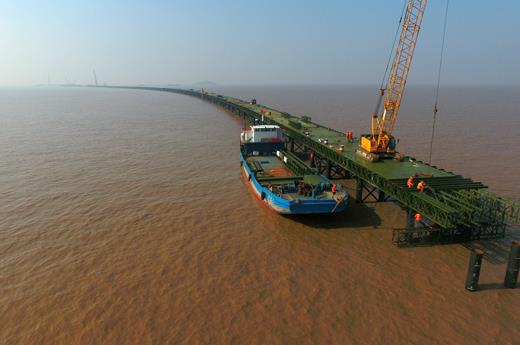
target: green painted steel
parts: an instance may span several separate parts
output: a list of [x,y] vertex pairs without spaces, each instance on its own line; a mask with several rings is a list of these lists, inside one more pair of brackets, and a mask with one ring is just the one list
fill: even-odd
[[309,166],[302,161],[295,155],[287,151],[282,151],[282,156],[287,157],[287,161],[286,163],[290,169],[300,175],[316,174],[317,172],[309,167]]
[[[264,118],[265,122],[279,125],[286,131],[287,135],[349,171],[353,175],[376,187],[402,204],[420,213],[441,227],[447,229],[455,229],[477,233],[492,228],[492,232],[501,232],[506,226],[506,221],[518,223],[518,203],[508,202],[490,193],[482,191],[486,185],[427,164],[412,157],[405,157],[404,161],[388,160],[377,162],[370,162],[356,154],[358,143],[357,139],[350,144],[343,133],[311,122],[308,118],[302,119],[260,104],[255,105],[233,98],[219,95],[195,93],[195,97],[203,97],[226,108],[254,119]],[[428,187],[424,193],[414,189],[410,189],[405,185],[409,176],[415,176],[415,183],[421,180],[425,181]],[[338,151],[343,144],[343,152]]]
[[[488,192],[484,184],[425,163],[412,157],[404,157],[403,161],[388,159],[377,162],[370,162],[356,154],[359,139],[355,137],[353,142],[347,142],[345,134],[312,122],[310,118],[294,116],[260,104],[253,104],[235,98],[192,90],[143,87],[127,87],[132,89],[155,90],[178,93],[204,99],[252,120],[263,119],[266,123],[279,125],[289,138],[307,146],[320,155],[340,166],[352,175],[377,188],[406,207],[420,213],[442,228],[457,234],[469,232],[474,235],[467,238],[485,237],[485,234],[504,233],[507,223],[518,223],[520,206],[518,202],[505,199]],[[413,175],[416,185],[421,179],[428,185],[423,193],[414,188],[410,189],[406,186],[406,180]]]

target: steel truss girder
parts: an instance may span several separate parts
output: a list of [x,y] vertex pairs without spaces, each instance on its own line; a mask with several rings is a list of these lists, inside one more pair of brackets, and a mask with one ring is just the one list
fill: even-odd
[[436,206],[424,198],[418,196],[418,193],[411,193],[407,190],[403,190],[400,186],[396,186],[390,183],[385,179],[378,175],[361,166],[355,162],[333,151],[297,132],[285,126],[281,125],[283,129],[289,132],[292,137],[303,142],[313,150],[323,156],[339,165],[346,170],[352,175],[361,179],[402,203],[404,205],[412,208],[443,227],[448,228],[455,226],[454,218],[455,214],[450,210],[443,209],[441,206]]
[[395,229],[393,231],[392,242],[400,247],[406,247],[436,244],[444,244],[471,241],[488,239],[503,238],[505,235],[505,228],[495,228],[495,227],[479,229],[478,231],[471,231],[471,229],[461,228],[454,228],[448,229],[431,226],[426,226],[419,228]]
[[[330,160],[320,155],[315,153],[314,156],[314,163],[317,169],[320,174],[325,175],[329,178],[334,179],[342,179],[349,178],[350,176],[349,172],[341,166]],[[305,147],[309,150],[308,146]]]
[[366,195],[362,196],[362,201],[364,202],[371,198],[374,200],[372,201],[379,201],[379,189],[376,187],[364,184],[363,185],[363,190],[367,192],[364,194]]

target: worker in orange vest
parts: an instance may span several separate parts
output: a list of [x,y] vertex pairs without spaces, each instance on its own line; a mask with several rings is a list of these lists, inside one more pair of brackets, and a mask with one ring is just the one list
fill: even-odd
[[416,223],[420,223],[422,221],[422,217],[420,213],[416,213],[415,216],[415,221]]
[[421,192],[423,192],[425,188],[425,186],[426,186],[424,181],[420,181],[417,186],[417,189]]
[[332,188],[331,190],[333,195],[335,195],[337,191],[337,187],[335,183],[334,185],[333,183]]
[[407,185],[409,189],[413,188],[414,182],[413,182],[414,180],[412,176],[410,176],[407,181]]

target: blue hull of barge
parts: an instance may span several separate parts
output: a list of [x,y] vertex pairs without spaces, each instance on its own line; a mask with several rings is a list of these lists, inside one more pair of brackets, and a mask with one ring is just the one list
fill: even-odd
[[261,201],[266,203],[271,208],[277,212],[283,214],[307,214],[330,213],[338,213],[343,211],[347,202],[348,197],[345,198],[340,204],[336,206],[336,201],[328,199],[312,200],[298,200],[300,202],[290,201],[279,196],[271,192],[269,189],[262,186],[251,171],[241,151],[240,156],[242,169],[248,182],[252,188],[255,194]]

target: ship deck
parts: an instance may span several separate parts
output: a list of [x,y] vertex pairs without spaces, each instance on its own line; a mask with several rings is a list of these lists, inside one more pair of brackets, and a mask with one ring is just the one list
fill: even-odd
[[298,175],[287,167],[277,156],[263,155],[258,156],[247,156],[246,161],[251,171],[255,173],[257,181],[264,187],[274,187],[276,194],[277,194],[288,200],[305,199],[313,200],[326,199],[331,199],[334,197],[330,191],[323,191],[314,197],[311,195],[305,195],[291,191],[280,192],[279,187],[283,185],[289,185],[291,184],[297,186],[301,181],[313,187],[322,183],[325,185],[329,183],[324,177],[317,174],[312,174]]

